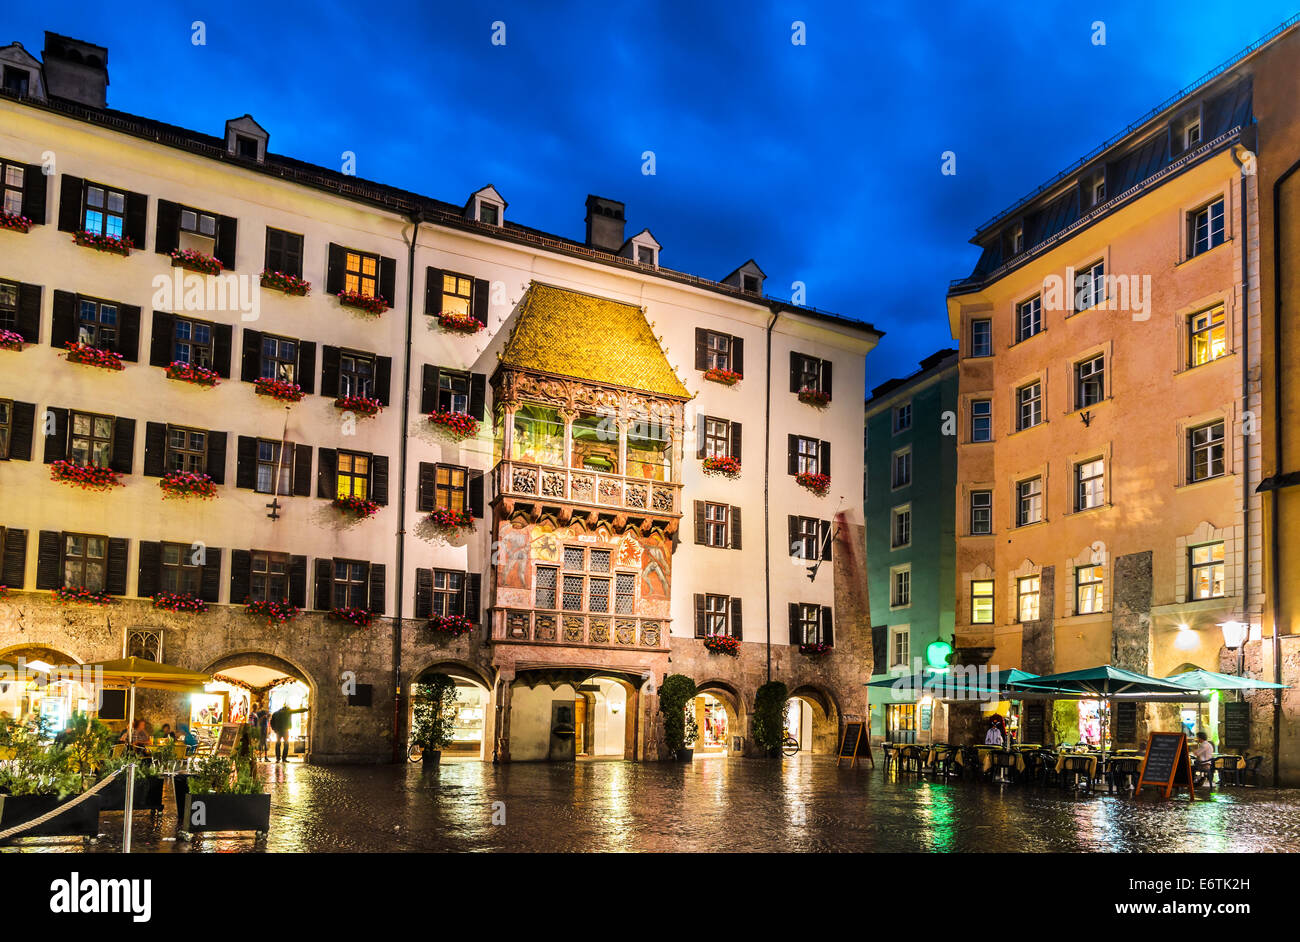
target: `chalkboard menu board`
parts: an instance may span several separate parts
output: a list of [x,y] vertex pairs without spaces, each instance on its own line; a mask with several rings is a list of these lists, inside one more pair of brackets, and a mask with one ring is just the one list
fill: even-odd
[[1245,702],[1228,702],[1223,705],[1224,713],[1224,723],[1221,735],[1220,748],[1235,749],[1249,749],[1250,718],[1250,704]]
[[1045,740],[1045,706],[1042,702],[1025,703],[1022,719],[1021,742],[1032,744],[1043,744]]
[[857,755],[862,742],[864,724],[859,721],[850,721],[845,723],[843,734],[837,759],[837,767],[841,759],[848,758],[852,759],[852,765],[856,767]]
[[920,727],[922,731],[929,731],[932,726],[932,721],[933,707],[930,705],[924,705],[920,707]]
[[1116,706],[1113,739],[1116,744],[1137,744],[1137,702],[1118,702]]
[[220,756],[232,756],[237,743],[240,730],[243,724],[222,724],[214,745],[213,755]]
[[1191,798],[1195,797],[1185,733],[1152,732],[1149,737],[1136,792],[1140,793],[1144,787],[1155,786],[1161,789],[1163,797],[1170,797],[1175,786],[1186,784]]

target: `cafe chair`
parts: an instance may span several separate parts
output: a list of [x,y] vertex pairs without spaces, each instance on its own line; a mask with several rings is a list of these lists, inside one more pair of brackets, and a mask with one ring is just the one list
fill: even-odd
[[1014,752],[993,752],[992,757],[992,768],[994,779],[998,781],[1015,783],[1019,781],[1018,754]]
[[1259,782],[1259,771],[1263,760],[1262,756],[1257,755],[1247,758],[1244,768],[1240,769],[1238,773],[1239,779],[1239,784],[1244,785],[1258,786]]
[[1090,757],[1082,755],[1066,755],[1060,776],[1060,783],[1062,787],[1076,788],[1082,790],[1092,791],[1093,783],[1089,770],[1091,763]]
[[881,749],[883,764],[883,771],[887,774],[896,760],[895,748],[893,744],[888,742],[881,743]]

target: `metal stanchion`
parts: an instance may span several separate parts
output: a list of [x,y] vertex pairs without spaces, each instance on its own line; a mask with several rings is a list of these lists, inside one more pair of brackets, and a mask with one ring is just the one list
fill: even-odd
[[124,819],[123,832],[123,853],[128,855],[131,851],[132,823],[133,811],[133,795],[136,765],[134,758],[134,738],[135,686],[134,680],[130,685],[127,736],[127,749],[131,751],[132,761],[126,766],[127,778],[125,785]]

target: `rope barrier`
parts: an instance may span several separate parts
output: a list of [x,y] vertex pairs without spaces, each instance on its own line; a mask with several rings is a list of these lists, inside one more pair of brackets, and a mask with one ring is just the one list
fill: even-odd
[[70,801],[60,805],[51,811],[41,816],[0,832],[0,843],[14,835],[35,827],[62,814],[98,793],[118,776],[124,770],[120,767],[91,788]]

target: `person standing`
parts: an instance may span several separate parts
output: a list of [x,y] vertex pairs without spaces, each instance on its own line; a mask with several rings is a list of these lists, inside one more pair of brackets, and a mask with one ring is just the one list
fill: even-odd
[[282,762],[287,761],[289,754],[289,744],[288,737],[292,724],[292,715],[307,712],[307,708],[290,709],[286,704],[270,715],[270,727],[277,737],[276,750],[276,762]]

